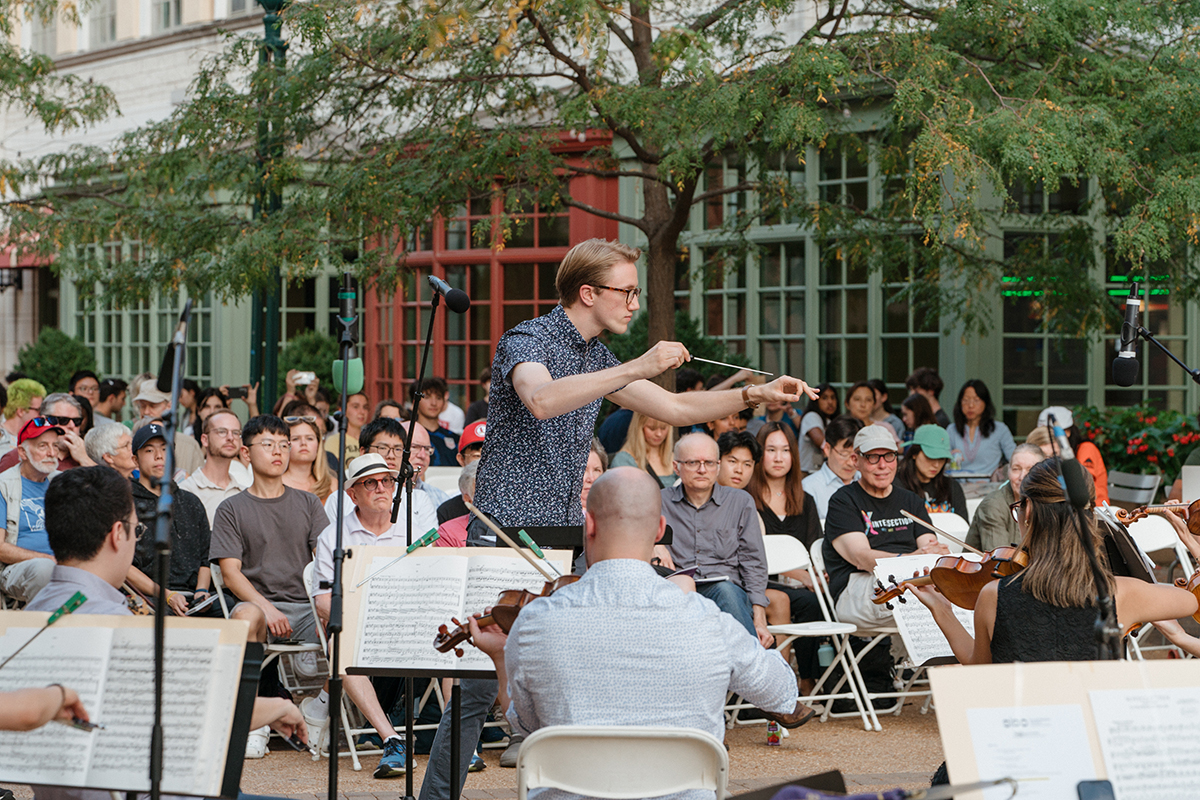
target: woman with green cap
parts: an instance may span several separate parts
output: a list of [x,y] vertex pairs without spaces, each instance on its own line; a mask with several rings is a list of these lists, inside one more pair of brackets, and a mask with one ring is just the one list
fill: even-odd
[[957,481],[945,474],[945,469],[951,455],[949,440],[946,430],[935,424],[927,424],[917,428],[911,441],[906,446],[904,459],[897,471],[896,483],[923,498],[928,512],[950,512],[958,514],[964,521],[968,520],[967,504],[963,490]]

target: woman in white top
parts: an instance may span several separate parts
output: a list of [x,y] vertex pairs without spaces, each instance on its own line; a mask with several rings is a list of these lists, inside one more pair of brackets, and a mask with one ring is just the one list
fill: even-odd
[[973,379],[967,381],[960,391],[953,410],[954,422],[948,430],[953,463],[957,460],[958,468],[952,471],[951,475],[962,473],[975,479],[986,480],[1005,462],[1010,460],[1016,445],[1010,430],[1004,423],[995,419],[995,407],[984,381]]
[[810,401],[801,419],[798,437],[799,443],[799,467],[806,475],[819,471],[824,462],[823,448],[825,427],[836,415],[840,403],[838,393],[832,384],[826,383],[816,387],[818,398]]

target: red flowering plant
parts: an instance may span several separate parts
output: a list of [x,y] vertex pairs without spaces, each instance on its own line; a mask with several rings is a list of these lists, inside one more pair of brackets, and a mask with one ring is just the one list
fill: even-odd
[[1136,474],[1161,473],[1168,487],[1179,475],[1183,464],[1190,452],[1200,444],[1200,429],[1195,418],[1170,410],[1165,411],[1144,405],[1128,408],[1117,408],[1101,411],[1094,407],[1078,407],[1073,410],[1075,424],[1084,439],[1092,441],[1100,451],[1107,469]]

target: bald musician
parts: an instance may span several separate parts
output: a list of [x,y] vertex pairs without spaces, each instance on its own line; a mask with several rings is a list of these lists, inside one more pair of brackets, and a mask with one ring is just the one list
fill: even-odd
[[[796,676],[777,651],[765,650],[743,625],[698,593],[687,593],[659,577],[650,564],[654,546],[665,531],[660,485],[643,470],[627,467],[607,471],[591,487],[585,518],[585,552],[589,568],[578,582],[524,607],[508,637],[495,625],[480,629],[475,618],[469,622],[475,643],[493,659],[499,680],[500,701],[515,732],[525,736],[544,726],[565,724],[664,725],[698,729],[721,738],[725,729],[723,709],[728,692],[734,691],[791,728],[810,720],[814,712],[797,704]],[[664,686],[687,687],[687,691],[663,693]],[[636,703],[622,702],[627,697],[642,698]]]

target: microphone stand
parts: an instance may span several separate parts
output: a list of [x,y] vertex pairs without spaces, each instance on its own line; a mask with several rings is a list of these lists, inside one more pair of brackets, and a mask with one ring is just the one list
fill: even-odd
[[160,800],[164,750],[163,733],[163,703],[165,660],[165,627],[171,547],[170,532],[174,501],[172,484],[175,465],[175,441],[183,367],[186,354],[186,331],[190,318],[193,302],[190,298],[185,304],[176,333],[169,347],[173,349],[170,404],[163,418],[166,449],[163,474],[159,481],[160,494],[155,513],[155,537],[157,597],[155,604],[154,645],[154,709],[150,757],[150,800]]
[[1181,360],[1177,357],[1149,331],[1144,327],[1139,325],[1135,329],[1135,338],[1140,337],[1145,339],[1153,344],[1157,347],[1168,357],[1184,370],[1195,383],[1200,384],[1200,369],[1191,369]]
[[[337,316],[341,331],[339,339],[339,357],[342,363],[340,391],[341,405],[341,417],[338,422],[339,438],[339,462],[332,580],[320,588],[330,588],[330,607],[327,627],[330,665],[329,694],[329,759],[327,800],[337,800],[338,766],[338,743],[340,731],[342,695],[343,686],[340,671],[340,635],[343,629],[343,567],[345,556],[343,537],[345,511],[346,451],[349,365],[358,341],[357,313],[347,317]],[[342,285],[339,291],[339,301],[350,299],[355,301],[352,308],[357,309],[357,292],[349,272],[344,272]]]
[[[414,431],[418,423],[418,408],[423,395],[421,386],[427,365],[433,336],[437,310],[442,296],[434,290],[430,303],[430,317],[420,365],[414,384],[412,417],[410,419],[399,469],[399,477],[403,484],[403,489],[398,488],[393,501],[391,520],[394,525],[397,520],[402,496],[407,496],[406,523],[406,544],[411,547],[413,540],[412,497],[415,473],[411,463],[411,451]],[[405,776],[406,789],[404,800],[414,800],[414,768],[411,760],[414,748],[413,714],[415,710],[413,701],[414,687],[414,677],[405,677],[405,728],[406,756],[409,760]],[[452,764],[457,771],[457,730],[452,735]],[[456,681],[454,691],[458,689]],[[456,773],[453,780],[457,780]]]

